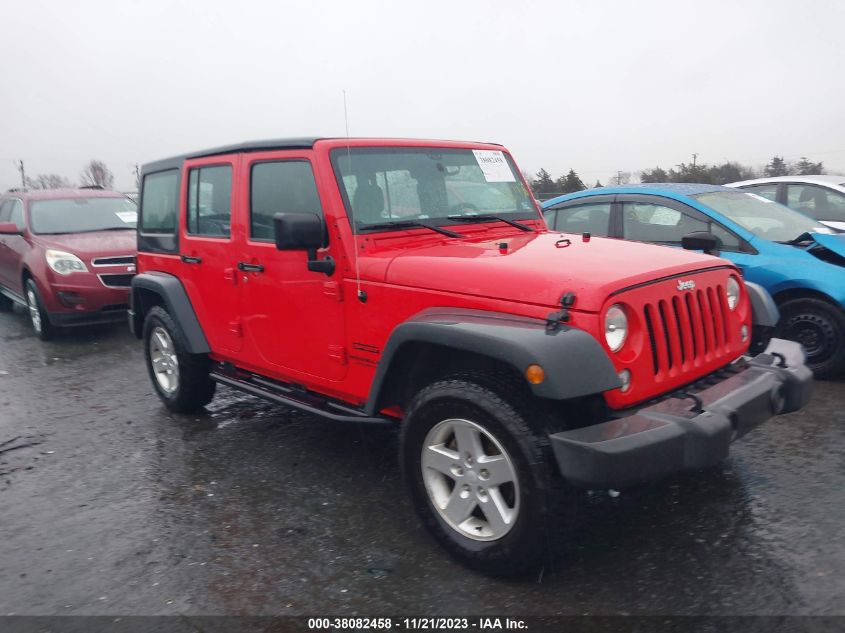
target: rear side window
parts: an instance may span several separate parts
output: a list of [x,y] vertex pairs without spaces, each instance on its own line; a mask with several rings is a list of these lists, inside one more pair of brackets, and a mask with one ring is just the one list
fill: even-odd
[[308,161],[259,162],[253,166],[251,172],[250,197],[250,237],[260,240],[274,240],[273,216],[278,213],[314,213],[322,216],[322,210],[311,165]]
[[145,175],[142,188],[141,227],[142,232],[153,233],[165,233],[172,234],[176,232],[179,194],[178,190],[179,174],[177,169]]
[[191,169],[189,176],[187,214],[187,231],[191,234],[215,237],[228,237],[230,233],[232,181],[232,167],[227,165],[196,168]]

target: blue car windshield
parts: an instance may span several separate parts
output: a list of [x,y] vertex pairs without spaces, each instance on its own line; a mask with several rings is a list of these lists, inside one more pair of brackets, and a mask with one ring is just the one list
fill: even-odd
[[833,231],[824,225],[804,215],[775,202],[751,193],[743,192],[716,191],[694,195],[695,199],[733,221],[758,236],[771,241],[782,242],[790,242],[806,233],[832,233]]

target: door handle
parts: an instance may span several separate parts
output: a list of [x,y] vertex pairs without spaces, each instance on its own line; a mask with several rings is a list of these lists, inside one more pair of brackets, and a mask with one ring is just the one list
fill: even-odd
[[191,256],[181,255],[181,261],[185,263],[192,264],[200,264],[203,260],[199,257],[195,256]]
[[264,266],[259,264],[249,264],[245,262],[238,262],[237,267],[240,271],[247,272],[264,272]]

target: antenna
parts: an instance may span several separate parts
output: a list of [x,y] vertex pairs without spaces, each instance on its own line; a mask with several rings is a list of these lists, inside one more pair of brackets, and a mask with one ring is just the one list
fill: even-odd
[[[366,303],[367,299],[367,293],[362,290],[361,286],[356,225],[351,199],[349,201],[350,227],[352,231],[352,240],[356,285],[356,296],[361,303]],[[351,155],[348,112],[347,107],[346,89],[343,89],[343,99],[346,139],[347,158],[348,165],[351,172]]]

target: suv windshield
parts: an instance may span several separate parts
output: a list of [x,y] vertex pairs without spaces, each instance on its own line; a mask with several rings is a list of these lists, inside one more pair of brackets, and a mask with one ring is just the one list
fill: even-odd
[[500,215],[512,219],[538,219],[538,213],[532,197],[523,184],[509,156],[502,151],[434,148],[352,148],[333,150],[332,160],[348,213],[360,230],[374,224],[384,229],[385,223],[413,220],[436,224],[461,222],[461,216]]
[[812,219],[775,202],[751,193],[716,191],[692,196],[697,200],[757,235],[771,241],[784,242],[792,241],[806,233],[832,233],[830,229]]
[[89,232],[107,230],[134,229],[136,225],[137,212],[135,203],[128,198],[120,197],[93,197],[89,198],[76,198],[41,200],[30,202],[30,216],[32,231],[39,234],[51,234]]

